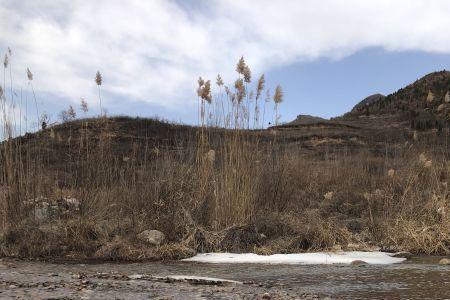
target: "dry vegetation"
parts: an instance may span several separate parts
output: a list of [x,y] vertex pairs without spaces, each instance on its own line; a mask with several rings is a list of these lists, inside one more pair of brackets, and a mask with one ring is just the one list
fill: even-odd
[[[216,81],[218,93],[213,92],[212,82],[199,79],[199,128],[172,124],[156,120],[121,117],[107,118],[102,107],[100,118],[75,120],[74,114],[63,124],[45,128],[33,134],[12,138],[13,124],[5,109],[11,99],[1,92],[5,139],[0,148],[0,185],[1,227],[0,254],[4,256],[57,258],[129,260],[150,259],[175,259],[209,251],[252,251],[263,254],[331,249],[371,249],[376,246],[393,251],[401,250],[429,254],[450,254],[450,210],[448,180],[450,173],[447,146],[448,132],[424,132],[418,137],[405,128],[398,141],[377,140],[373,132],[360,131],[350,136],[346,136],[359,126],[306,127],[307,134],[300,129],[277,127],[267,130],[261,130],[269,100],[275,108],[275,125],[279,121],[278,107],[283,98],[281,87],[276,87],[273,98],[265,89],[264,75],[260,77],[252,89],[251,72],[242,58],[237,65],[238,78],[232,87],[226,87],[219,75]],[[158,229],[167,235],[167,243],[157,247],[147,245],[136,237],[145,229]],[[98,72],[96,82],[100,89],[101,76]],[[84,102],[82,109],[85,113],[88,105]]]

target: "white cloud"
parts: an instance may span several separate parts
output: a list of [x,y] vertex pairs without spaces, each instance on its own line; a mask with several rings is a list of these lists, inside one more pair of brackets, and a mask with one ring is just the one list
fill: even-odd
[[195,79],[200,75],[214,78],[217,72],[223,73],[226,79],[232,79],[235,61],[243,54],[255,72],[262,72],[274,67],[299,61],[327,57],[338,59],[367,47],[382,47],[391,51],[410,50],[450,52],[450,40],[447,36],[447,30],[450,26],[450,1],[440,0],[382,0],[372,1],[350,0],[324,0],[282,1],[260,0],[251,1],[231,0],[219,0],[204,2],[191,1],[179,2],[158,0],[142,1],[138,0],[124,1],[114,0],[102,1],[0,0],[0,46],[11,46],[14,52],[13,67],[16,72],[17,85],[25,84],[25,71],[28,66],[35,74],[35,87],[38,91],[77,101],[81,95],[95,102],[95,86],[93,78],[97,69],[102,70],[104,77],[104,91],[117,98],[131,99],[164,106],[170,109],[179,109],[180,105],[195,105]]

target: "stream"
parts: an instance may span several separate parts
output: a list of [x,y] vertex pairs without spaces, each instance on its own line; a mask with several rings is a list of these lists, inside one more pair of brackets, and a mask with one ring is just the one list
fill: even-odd
[[[0,264],[0,299],[7,299],[196,299],[450,299],[450,266],[438,265],[439,257],[411,258],[401,264],[353,266],[349,265],[278,265],[256,264],[210,264],[187,262],[105,263],[97,264],[32,262],[8,259],[1,259]],[[207,280],[174,280],[165,276],[182,275],[209,277],[238,281],[238,283],[228,282],[211,282]]]

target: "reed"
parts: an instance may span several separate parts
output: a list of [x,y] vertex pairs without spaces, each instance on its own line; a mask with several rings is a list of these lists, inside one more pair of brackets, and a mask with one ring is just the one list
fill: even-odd
[[[267,104],[274,100],[274,123],[279,124],[279,107],[283,100],[283,90],[278,86],[272,96],[266,87],[264,74],[253,83],[250,69],[242,57],[236,65],[237,79],[227,85],[219,75],[214,86],[211,81],[199,78],[198,85],[199,126],[195,127],[167,123],[161,120],[120,117],[78,119],[76,108],[70,106],[66,113],[71,118],[56,126],[48,126],[32,134],[14,138],[11,117],[3,117],[4,139],[0,146],[0,208],[1,226],[0,255],[36,257],[68,257],[138,259],[164,256],[177,257],[192,254],[192,249],[223,250],[219,242],[230,227],[249,226],[268,237],[264,245],[250,249],[261,253],[288,252],[329,249],[338,244],[344,248],[350,243],[375,243],[386,248],[403,249],[417,253],[448,254],[450,233],[450,212],[447,183],[450,173],[447,147],[429,146],[424,134],[410,146],[385,143],[383,152],[361,147],[349,149],[332,144],[323,154],[322,143],[331,143],[332,139],[320,140],[310,139],[311,131],[297,140],[289,131],[279,127],[263,130]],[[159,229],[167,235],[169,243],[154,253],[136,239],[137,234],[146,229]],[[7,113],[7,86],[0,86],[2,115]],[[85,114],[88,110],[88,103],[82,100],[80,108]],[[307,138],[313,142],[306,148],[301,142]],[[262,117],[259,109],[263,104]]]

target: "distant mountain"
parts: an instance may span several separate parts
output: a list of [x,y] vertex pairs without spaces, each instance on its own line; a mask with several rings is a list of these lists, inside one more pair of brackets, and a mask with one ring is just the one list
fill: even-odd
[[328,120],[320,117],[308,115],[298,115],[296,119],[286,124],[287,125],[311,125],[326,122],[330,121]]
[[367,97],[361,101],[353,107],[352,112],[354,112],[359,111],[364,109],[364,107],[369,106],[375,102],[380,101],[387,97],[381,94],[378,93]]

